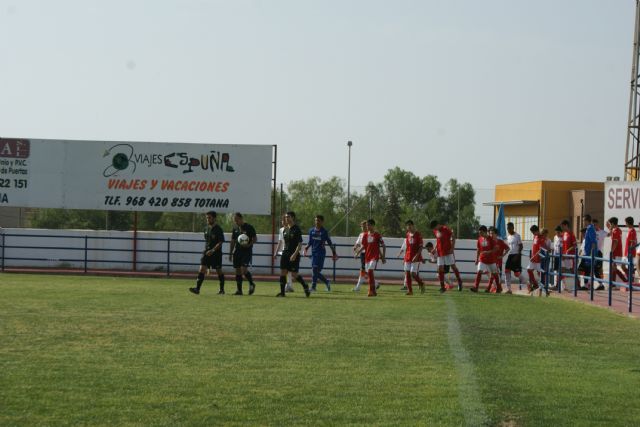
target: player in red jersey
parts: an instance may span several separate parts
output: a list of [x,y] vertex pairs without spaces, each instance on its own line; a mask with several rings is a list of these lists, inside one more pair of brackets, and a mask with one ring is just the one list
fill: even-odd
[[[502,284],[501,283],[502,274],[503,260],[504,255],[508,253],[510,249],[508,245],[502,240],[498,234],[498,230],[492,226],[487,229],[488,231],[489,237],[493,239],[496,249],[496,265],[498,272],[498,283]],[[493,276],[490,276],[490,280],[489,285],[492,291],[497,290],[502,287],[496,284]],[[511,293],[509,289],[506,293]]]
[[623,253],[622,236],[622,232],[618,225],[618,217],[612,217],[607,221],[607,226],[610,230],[611,242],[611,250],[612,256],[615,262],[611,264],[611,269],[612,281],[616,281],[616,277],[619,276],[622,282],[627,282],[627,276],[618,268],[619,262],[624,262]]
[[529,279],[528,289],[530,293],[539,288],[539,284],[535,276],[534,272],[542,273],[541,262],[541,251],[546,250],[546,239],[539,231],[539,227],[536,225],[532,225],[530,230],[534,237],[529,265],[527,267]]
[[366,241],[365,252],[365,267],[367,271],[369,287],[368,296],[377,296],[374,272],[379,259],[383,264],[386,262],[385,257],[386,247],[381,235],[381,234],[375,231],[375,221],[372,219],[367,220],[368,230],[363,237],[363,241]]
[[448,265],[454,273],[458,281],[458,290],[462,291],[462,279],[455,263],[454,251],[455,243],[455,237],[452,230],[448,228],[445,224],[440,224],[436,219],[430,222],[430,226],[436,237],[436,245],[438,272],[438,276],[440,281],[440,291],[441,293],[446,291],[444,280],[445,270],[445,266]]
[[564,220],[561,222],[562,234],[562,255],[563,253],[562,262],[562,272],[569,276],[574,274],[575,264],[575,255],[577,247],[577,240],[570,228],[570,224],[568,220]]
[[412,220],[408,220],[405,222],[407,233],[403,245],[398,254],[399,257],[404,250],[404,267],[405,283],[408,289],[406,295],[413,295],[412,282],[413,278],[420,287],[421,293],[425,292],[424,284],[419,275],[419,265],[423,262],[422,251],[424,247],[423,239],[420,233],[416,229]]
[[[637,238],[637,234],[634,225],[634,221],[633,217],[625,217],[625,223],[627,227],[628,231],[625,242],[624,249],[624,256],[625,260],[629,261],[629,254],[631,257],[631,262],[634,263],[636,255],[636,249],[635,247],[638,243]],[[621,266],[627,278],[629,273],[627,267],[624,265]]]
[[[482,225],[479,229],[479,237],[477,241],[477,252],[475,262],[477,266],[477,271],[474,286],[469,290],[473,292],[478,292],[479,284],[483,273],[488,273],[497,284],[498,293],[502,292],[501,286],[497,271],[496,260],[496,249],[494,239],[487,235],[487,226]],[[490,292],[491,286],[490,284],[486,287],[485,292]]]

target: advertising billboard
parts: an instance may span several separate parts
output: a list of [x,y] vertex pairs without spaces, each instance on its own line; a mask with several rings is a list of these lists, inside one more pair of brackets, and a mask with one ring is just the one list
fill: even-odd
[[134,142],[59,140],[0,138],[0,206],[80,209],[195,212],[214,210],[221,213],[238,211],[253,214],[270,214],[272,168],[272,145],[235,145],[213,144]]

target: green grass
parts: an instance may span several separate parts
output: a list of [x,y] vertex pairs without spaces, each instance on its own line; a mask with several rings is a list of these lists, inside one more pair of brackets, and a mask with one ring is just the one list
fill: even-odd
[[275,299],[276,284],[260,284],[254,297],[216,296],[217,282],[207,281],[200,297],[186,292],[193,281],[69,276],[1,274],[0,279],[0,425],[296,425],[300,424],[467,425],[478,423],[468,408],[479,408],[485,425],[635,425],[640,418],[637,396],[640,384],[640,322],[604,310],[566,300],[450,293],[441,296],[431,287],[426,295],[404,297],[396,286],[383,289],[377,299],[351,295],[350,287],[337,285],[331,294],[320,291],[307,300],[299,290],[285,299]]

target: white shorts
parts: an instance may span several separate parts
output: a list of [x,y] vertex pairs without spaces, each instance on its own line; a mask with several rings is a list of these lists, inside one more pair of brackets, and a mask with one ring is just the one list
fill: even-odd
[[574,266],[574,259],[572,258],[564,258],[563,256],[562,263],[562,267],[564,268],[573,270]]
[[365,271],[374,270],[376,269],[378,260],[371,260],[373,261],[366,262],[365,265]]
[[614,261],[616,261],[616,266],[618,266],[622,265],[626,266],[628,259],[624,257],[616,257],[615,256]]
[[527,270],[531,270],[535,271],[542,272],[541,264],[539,263],[532,262],[530,261],[527,267]]
[[455,258],[453,254],[448,254],[450,255],[442,256],[438,256],[437,259],[437,265],[439,266],[454,265],[455,263]]
[[419,271],[420,262],[404,262],[404,271],[407,272],[418,273]]
[[478,262],[477,267],[477,271],[480,272],[486,272],[492,274],[496,274],[498,271],[497,267],[495,263],[487,264],[486,264],[482,262]]

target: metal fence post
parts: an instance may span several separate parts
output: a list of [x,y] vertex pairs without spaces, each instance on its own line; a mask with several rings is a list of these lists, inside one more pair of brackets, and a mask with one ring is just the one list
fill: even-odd
[[590,300],[592,301],[594,300],[595,280],[595,276],[594,272],[595,268],[595,252],[593,249],[591,252],[591,258],[590,279]]
[[578,251],[574,249],[574,263],[573,267],[574,273],[574,297],[577,297],[578,293],[579,284],[578,265],[579,256],[578,255]]
[[613,256],[612,252],[610,252],[609,261],[609,267],[610,267],[608,283],[608,305],[611,306],[612,304],[612,290],[613,282],[612,284],[613,269],[617,267],[613,264]]
[[550,268],[551,261],[550,256],[548,251],[545,255],[545,279],[543,283],[544,285],[545,292],[548,297],[549,294],[549,288]]
[[632,305],[633,285],[634,269],[633,258],[631,250],[630,250],[628,255],[627,260],[629,264],[628,273],[628,310],[630,314],[632,311]]
[[557,287],[558,293],[562,293],[562,254],[558,254],[557,257],[557,269],[556,273]]
[[166,274],[168,278],[170,275],[170,248],[171,238],[167,238],[167,263],[166,261],[167,272]]
[[87,264],[88,262],[88,237],[86,234],[84,237],[84,273],[86,274],[88,270]]

